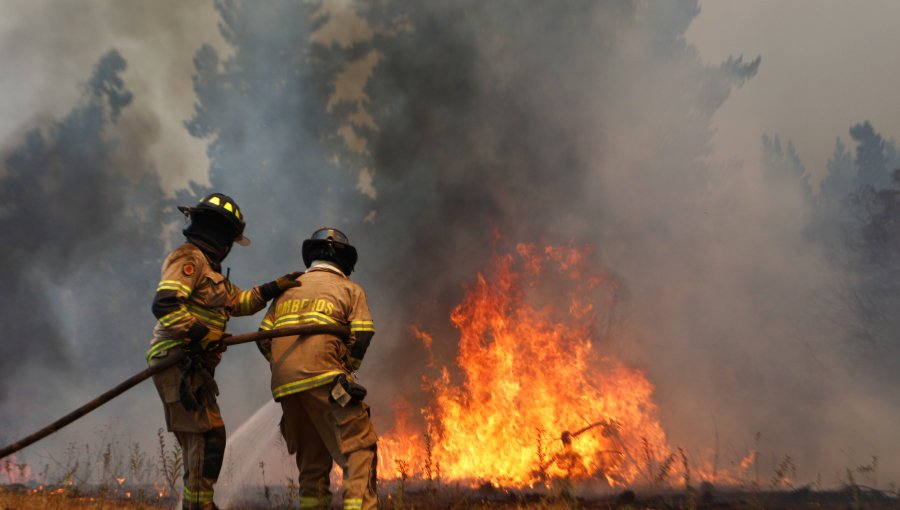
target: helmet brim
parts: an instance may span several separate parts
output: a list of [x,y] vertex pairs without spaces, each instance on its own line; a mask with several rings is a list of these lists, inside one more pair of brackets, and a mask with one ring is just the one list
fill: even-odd
[[[308,269],[314,261],[312,254],[315,249],[322,248],[328,245],[328,241],[320,239],[308,239],[303,241],[301,248],[301,253],[303,261]],[[342,243],[334,242],[334,244],[347,254],[347,261],[348,267],[342,269],[348,275],[354,270],[358,257],[357,250],[353,245]],[[337,261],[332,259],[333,262]]]
[[[249,238],[243,235],[238,235],[234,240],[235,243],[244,246],[248,246],[252,243]],[[195,207],[187,206],[177,206],[177,209],[182,213],[188,216],[197,209]]]

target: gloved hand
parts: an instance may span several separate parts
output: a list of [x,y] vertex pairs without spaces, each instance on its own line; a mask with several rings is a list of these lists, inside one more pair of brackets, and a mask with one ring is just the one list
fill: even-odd
[[342,374],[335,378],[335,383],[330,393],[329,400],[338,403],[342,408],[351,403],[357,403],[363,401],[367,393],[366,388],[350,379],[346,375]]
[[226,333],[220,332],[219,337],[216,339],[211,338],[211,335],[207,335],[205,343],[204,344],[204,340],[201,340],[201,345],[205,351],[218,353],[222,353],[227,350],[227,346],[224,342],[224,340],[233,335]]
[[197,322],[188,330],[187,335],[193,346],[198,346],[203,351],[207,351],[224,352],[226,346],[220,341],[225,337],[231,335],[226,335],[223,331],[209,328],[201,323]]
[[279,290],[283,292],[288,289],[301,286],[301,282],[296,280],[304,272],[293,272],[278,278],[274,281]]
[[301,286],[301,282],[297,281],[298,277],[304,273],[301,272],[292,272],[260,286],[260,292],[262,297],[268,301],[278,296],[287,289]]

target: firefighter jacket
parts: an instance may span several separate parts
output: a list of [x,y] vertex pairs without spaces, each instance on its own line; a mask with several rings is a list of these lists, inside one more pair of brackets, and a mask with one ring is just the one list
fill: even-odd
[[359,285],[351,281],[338,268],[316,261],[309,270],[300,277],[301,286],[289,289],[271,303],[259,330],[269,330],[307,324],[331,324],[350,327],[350,338],[346,340],[327,334],[281,337],[259,342],[260,349],[269,361],[272,371],[271,390],[276,401],[286,396],[330,383],[340,374],[349,375],[359,368],[375,330],[364,291]]
[[169,254],[162,266],[161,277],[153,303],[153,312],[158,320],[154,328],[151,345],[146,355],[149,364],[154,357],[163,356],[172,348],[184,346],[193,338],[202,338],[209,330],[224,332],[229,316],[251,315],[264,308],[267,301],[260,285],[249,291],[240,290],[213,268],[207,258],[197,246],[186,242]]

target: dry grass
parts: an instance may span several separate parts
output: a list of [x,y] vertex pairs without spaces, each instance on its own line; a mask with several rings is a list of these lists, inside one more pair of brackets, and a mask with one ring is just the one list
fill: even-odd
[[164,503],[156,502],[140,502],[127,499],[107,498],[102,495],[85,495],[74,492],[31,490],[14,492],[0,489],[0,510],[66,510],[70,509],[113,510],[169,510],[173,507],[171,502]]
[[[848,489],[828,492],[786,491],[752,493],[738,492],[716,494],[708,501],[704,494],[695,501],[680,493],[639,495],[628,491],[602,498],[586,500],[570,496],[546,494],[542,495],[492,490],[459,490],[440,486],[436,491],[428,490],[407,493],[400,505],[392,493],[381,497],[380,508],[400,510],[570,510],[581,509],[610,510],[686,510],[690,508],[725,510],[848,510],[852,509],[883,510],[900,508],[898,498],[875,492],[857,493]],[[172,510],[174,501],[135,501],[120,497],[110,498],[99,494],[85,495],[76,491],[64,492],[57,489],[52,491],[30,490],[0,490],[0,510]],[[229,510],[271,510],[297,507],[295,502],[290,504],[266,502],[232,506]]]
[[[504,490],[488,485],[467,488],[441,480],[441,466],[432,459],[433,438],[424,435],[426,456],[421,466],[404,459],[395,459],[395,478],[379,481],[380,509],[387,510],[571,510],[577,509],[668,510],[813,510],[876,510],[900,508],[900,494],[892,483],[889,490],[879,490],[879,460],[876,456],[867,464],[848,470],[838,489],[823,490],[821,482],[802,484],[797,482],[797,469],[792,456],[784,455],[774,470],[768,490],[760,485],[760,470],[755,447],[753,464],[745,468],[754,470],[752,483],[729,487],[717,487],[698,479],[697,471],[689,462],[687,453],[681,447],[656,461],[645,439],[642,472],[647,482],[631,491],[620,491],[586,499],[579,497],[573,474],[559,478],[549,478],[544,468],[555,460],[545,459],[542,435],[539,430],[537,445],[540,462],[535,472],[541,482],[535,492],[524,489]],[[77,447],[72,443],[60,458],[48,457],[51,463],[32,479],[27,466],[8,461],[0,466],[9,482],[27,482],[4,485],[0,478],[0,510],[62,510],[66,509],[119,510],[169,510],[175,506],[181,477],[180,453],[174,441],[160,429],[158,449],[154,453],[142,451],[139,445],[117,440],[107,430],[100,434],[103,448]],[[297,507],[298,488],[292,479],[286,485],[268,486],[264,464],[260,462],[265,498],[232,505],[228,510],[279,510]],[[35,479],[43,480],[43,489],[36,489]]]

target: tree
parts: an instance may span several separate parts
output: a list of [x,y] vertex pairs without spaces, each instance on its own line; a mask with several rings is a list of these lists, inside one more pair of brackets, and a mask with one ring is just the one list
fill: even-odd
[[858,144],[853,164],[857,171],[857,189],[848,197],[849,209],[853,216],[853,229],[847,238],[851,251],[848,258],[852,277],[847,300],[856,317],[855,327],[850,332],[863,357],[877,369],[893,374],[893,367],[900,352],[900,342],[896,341],[900,333],[900,240],[900,169],[894,170],[889,181],[885,179],[889,167],[900,167],[893,142],[885,141],[868,122],[853,126],[850,130],[851,135]]
[[[135,335],[135,324],[144,324],[148,332],[152,324],[148,303],[155,283],[146,277],[157,272],[163,241],[161,237],[161,208],[165,202],[156,174],[142,164],[141,154],[117,154],[132,147],[115,136],[117,121],[133,99],[121,78],[127,62],[113,49],[99,60],[78,104],[64,117],[45,128],[28,130],[20,144],[10,150],[5,159],[6,174],[0,179],[0,200],[3,204],[0,220],[4,249],[0,255],[0,283],[6,290],[0,298],[0,317],[8,340],[0,344],[0,387],[4,392],[20,370],[31,363],[60,368],[104,366],[120,356],[135,357],[143,344]],[[117,168],[116,162],[127,158],[133,168]],[[48,384],[35,384],[27,387],[40,391]]]
[[207,140],[212,188],[229,194],[237,200],[246,215],[248,236],[264,245],[266,250],[250,250],[242,255],[246,270],[236,281],[266,279],[273,266],[288,269],[299,264],[299,240],[321,224],[347,225],[347,218],[362,219],[346,196],[356,196],[354,170],[343,165],[336,149],[338,120],[326,111],[336,72],[348,58],[346,51],[312,42],[312,34],[328,20],[320,1],[244,2],[221,0],[214,4],[221,17],[220,32],[233,51],[223,59],[212,46],[205,46],[196,53],[194,84],[197,100],[195,114],[185,125],[193,136]]
[[814,199],[812,189],[809,183],[809,175],[801,161],[792,142],[788,141],[787,145],[783,148],[778,134],[771,138],[767,135],[763,135],[763,163],[771,178],[776,180],[779,187],[787,186],[799,196],[810,209],[814,206]]
[[856,171],[852,155],[841,139],[837,138],[835,144],[835,149],[827,163],[827,172],[820,185],[820,192],[823,205],[828,208],[838,208],[856,188]]
[[866,122],[850,127],[850,135],[857,144],[855,161],[858,171],[857,181],[859,186],[872,186],[876,188],[882,188],[890,185],[889,161],[889,154],[894,152],[893,147],[886,143],[867,120]]
[[[508,243],[523,240],[567,241],[575,237],[599,242],[613,230],[656,228],[670,219],[658,211],[696,210],[707,200],[702,191],[711,171],[699,161],[710,145],[712,115],[733,89],[755,74],[761,59],[730,58],[719,66],[705,66],[683,35],[700,10],[695,0],[662,3],[577,1],[560,3],[532,2],[500,3],[465,0],[430,2],[379,0],[353,4],[353,15],[363,20],[371,36],[343,45],[318,42],[329,17],[323,2],[217,2],[224,37],[233,50],[224,59],[208,46],[195,57],[198,104],[188,127],[194,135],[209,140],[213,187],[234,194],[248,214],[248,235],[267,249],[253,251],[247,270],[260,278],[268,269],[297,263],[299,241],[320,224],[336,222],[362,247],[359,272],[373,290],[373,303],[386,302],[394,329],[381,337],[408,336],[406,324],[423,322],[449,333],[448,311],[461,295],[461,287],[495,248],[495,231]],[[352,100],[340,100],[338,78],[363,59],[378,62],[362,80],[366,88]],[[691,243],[676,233],[681,226],[667,225],[651,246],[635,248],[654,253]],[[619,214],[630,206],[628,196],[654,205],[634,217]],[[348,139],[364,140],[362,150],[343,143]]]

